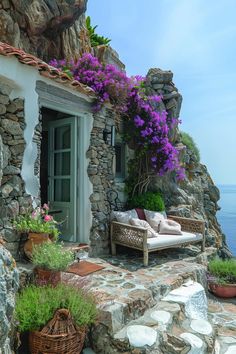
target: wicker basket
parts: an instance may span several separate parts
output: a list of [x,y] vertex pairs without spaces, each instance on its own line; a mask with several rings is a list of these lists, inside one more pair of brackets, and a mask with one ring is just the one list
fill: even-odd
[[78,327],[75,325],[69,312],[67,309],[60,309],[56,311],[54,316],[40,332],[38,331],[30,332],[29,339],[29,345],[31,354],[77,354],[81,353],[84,344],[86,332],[86,327]]

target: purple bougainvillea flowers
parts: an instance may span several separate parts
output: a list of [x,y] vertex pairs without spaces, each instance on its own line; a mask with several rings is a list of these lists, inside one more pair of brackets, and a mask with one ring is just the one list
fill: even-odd
[[158,95],[147,96],[145,92],[145,78],[141,76],[136,76],[129,78],[125,73],[118,70],[112,65],[104,65],[100,63],[98,59],[89,53],[85,53],[82,57],[75,61],[58,60],[54,59],[50,61],[51,65],[65,72],[71,77],[92,88],[98,96],[94,105],[94,111],[99,111],[106,102],[110,102],[114,107],[118,113],[122,114],[130,129],[130,138],[134,139],[139,147],[145,149],[149,158],[153,169],[158,175],[162,176],[168,172],[175,171],[178,179],[185,179],[184,169],[181,166],[179,160],[179,153],[170,140],[168,136],[169,130],[181,122],[177,119],[168,117],[166,110],[160,113],[157,109],[158,103],[162,101],[162,96]]

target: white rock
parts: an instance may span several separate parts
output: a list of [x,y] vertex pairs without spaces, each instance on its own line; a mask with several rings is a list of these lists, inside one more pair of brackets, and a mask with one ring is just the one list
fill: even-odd
[[183,333],[179,336],[182,338],[188,342],[189,342],[191,346],[191,350],[187,353],[190,354],[202,354],[203,352],[203,348],[204,344],[202,340],[194,334],[185,332],[186,333]]
[[142,347],[146,345],[151,346],[156,342],[157,338],[157,332],[149,327],[141,325],[132,325],[127,328],[127,336],[131,345],[135,347]]
[[209,335],[212,333],[212,327],[210,323],[208,321],[200,319],[195,319],[197,320],[192,320],[190,326],[193,330],[197,332],[202,334]]
[[162,299],[162,301],[169,301],[174,302],[181,303],[185,305],[185,312],[186,316],[192,319],[207,319],[207,300],[206,296],[205,291],[201,284],[192,281],[184,284],[180,287],[170,292],[167,296]]
[[226,354],[235,354],[236,352],[236,345],[232,346],[231,345],[225,353]]
[[153,320],[157,321],[157,323],[166,324],[168,324],[171,318],[171,314],[169,312],[162,310],[158,310],[160,311],[153,311],[150,316]]

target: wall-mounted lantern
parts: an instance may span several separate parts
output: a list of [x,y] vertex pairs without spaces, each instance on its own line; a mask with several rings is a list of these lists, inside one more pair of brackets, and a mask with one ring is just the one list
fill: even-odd
[[103,131],[103,139],[106,144],[108,144],[108,136],[111,135],[110,141],[110,145],[113,146],[115,145],[115,127],[114,125],[109,127],[110,129],[110,130],[106,128]]

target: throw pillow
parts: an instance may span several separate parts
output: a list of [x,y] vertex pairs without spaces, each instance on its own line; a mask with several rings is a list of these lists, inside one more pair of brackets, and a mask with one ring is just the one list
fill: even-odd
[[157,237],[158,236],[158,232],[157,234],[153,228],[149,225],[147,221],[138,219],[139,218],[130,218],[130,224],[134,226],[143,227],[141,228],[146,228],[148,229],[148,233],[147,237],[149,238],[153,237]]
[[138,218],[141,220],[146,220],[145,213],[144,214],[144,209],[139,208],[135,208],[136,211],[138,215]]
[[181,229],[181,225],[178,223],[172,220],[166,219],[167,220],[162,220],[160,223],[159,230],[159,234],[179,235],[182,235]]
[[112,213],[113,219],[115,219],[119,222],[127,224],[130,224],[129,219],[132,218],[138,218],[137,211],[136,213],[135,209],[134,209],[123,212],[119,211],[113,211]]
[[161,221],[165,219],[163,214],[160,212],[151,211],[144,209],[144,214],[145,212],[146,219],[150,226],[157,232],[159,232],[159,226]]

